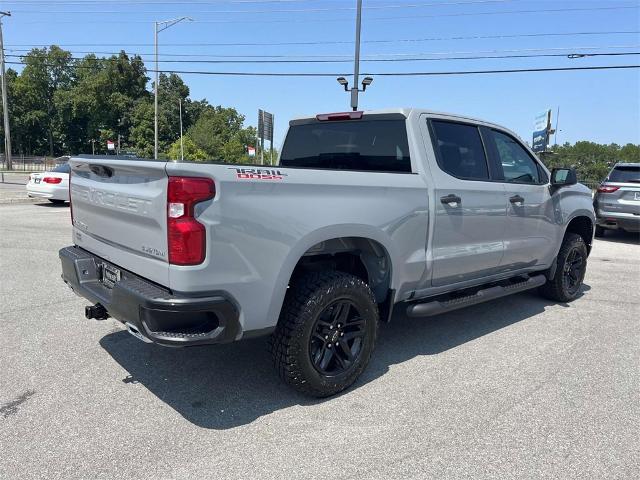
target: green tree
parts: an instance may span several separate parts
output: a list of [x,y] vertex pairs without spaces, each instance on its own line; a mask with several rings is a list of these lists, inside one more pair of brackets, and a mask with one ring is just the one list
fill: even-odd
[[616,144],[603,145],[587,141],[579,141],[572,145],[568,143],[561,145],[555,146],[551,152],[542,156],[544,162],[549,167],[573,166],[577,170],[579,181],[595,183],[602,181],[606,176],[612,166],[617,162],[640,162],[640,145],[627,144],[623,148]]
[[37,153],[53,155],[59,153],[62,149],[62,143],[57,132],[61,124],[57,120],[57,110],[55,102],[55,95],[58,90],[67,89],[74,83],[71,54],[54,45],[49,48],[34,49],[22,58],[25,66],[20,74],[12,78],[8,75],[11,109],[9,113],[13,120],[14,142],[19,152],[29,154]]
[[108,139],[116,141],[119,135],[123,148],[133,147],[129,137],[134,124],[134,115],[137,104],[150,96],[146,88],[148,79],[142,59],[136,56],[130,58],[124,51],[118,55],[105,59],[99,59],[92,55],[88,55],[77,63],[78,75],[76,85],[67,93],[60,93],[60,109],[66,117],[68,144],[73,151],[86,151],[91,140],[99,140],[100,151],[104,151]]
[[[187,161],[202,161],[207,160],[207,153],[198,147],[192,139],[187,135],[183,136],[184,160]],[[177,139],[170,147],[168,151],[168,157],[172,160],[181,160],[181,148],[180,139]]]
[[227,108],[220,106],[205,108],[195,123],[188,131],[189,135],[197,146],[207,153],[209,159],[230,163],[247,163],[249,158],[246,152],[246,146],[255,143],[255,128],[243,128],[244,117],[233,108]]

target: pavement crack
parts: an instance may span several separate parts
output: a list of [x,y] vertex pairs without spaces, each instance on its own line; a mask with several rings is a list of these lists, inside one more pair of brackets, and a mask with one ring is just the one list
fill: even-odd
[[19,407],[24,403],[32,396],[36,393],[34,390],[27,390],[22,394],[15,399],[3,405],[0,409],[0,414],[5,419],[12,415],[18,414]]

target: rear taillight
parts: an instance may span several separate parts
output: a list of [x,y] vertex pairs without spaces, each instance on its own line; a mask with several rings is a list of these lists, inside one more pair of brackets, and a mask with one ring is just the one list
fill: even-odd
[[44,183],[53,184],[59,184],[62,182],[62,178],[56,177],[44,177],[43,180]]
[[204,226],[195,219],[194,210],[197,203],[214,198],[215,194],[215,185],[213,180],[207,178],[193,177],[169,177],[167,199],[168,250],[169,263],[177,265],[197,265],[204,261],[206,254],[206,231]]
[[600,193],[612,193],[617,191],[620,187],[616,186],[600,185],[597,190],[599,194]]

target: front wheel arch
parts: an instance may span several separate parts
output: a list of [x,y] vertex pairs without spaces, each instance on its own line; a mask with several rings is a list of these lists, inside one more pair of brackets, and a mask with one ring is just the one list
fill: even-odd
[[569,234],[573,233],[579,235],[583,240],[587,249],[587,253],[590,255],[594,233],[594,223],[592,219],[585,215],[579,215],[572,218],[567,225],[563,238],[563,243]]

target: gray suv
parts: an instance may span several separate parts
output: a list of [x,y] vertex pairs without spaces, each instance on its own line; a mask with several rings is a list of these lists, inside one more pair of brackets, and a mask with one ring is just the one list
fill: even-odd
[[610,172],[607,177],[598,188],[594,200],[594,209],[597,217],[596,236],[602,237],[607,229],[618,229],[630,232],[640,232],[640,163],[617,163]]

